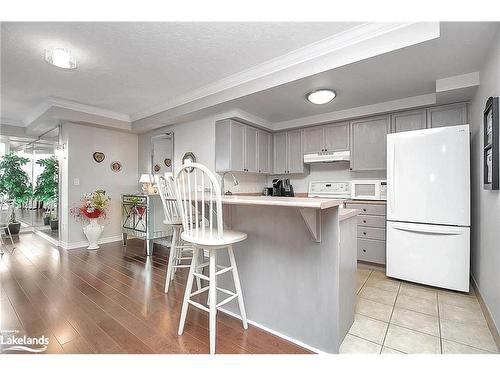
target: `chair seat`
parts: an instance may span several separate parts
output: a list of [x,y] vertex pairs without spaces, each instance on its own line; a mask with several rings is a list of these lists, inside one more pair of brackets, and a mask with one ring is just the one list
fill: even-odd
[[[216,238],[215,236],[216,230],[214,230],[214,237],[210,237],[208,236],[204,238],[200,237],[191,236],[184,232],[181,234],[181,238],[185,241],[203,247],[203,246],[212,247],[224,247],[228,245],[243,241],[247,238],[247,234],[242,232],[230,230],[224,230],[222,238]],[[207,227],[207,235],[209,229]]]
[[175,218],[174,220],[166,220],[168,219],[163,220],[163,223],[167,225],[182,225],[182,220],[179,216],[179,218]]

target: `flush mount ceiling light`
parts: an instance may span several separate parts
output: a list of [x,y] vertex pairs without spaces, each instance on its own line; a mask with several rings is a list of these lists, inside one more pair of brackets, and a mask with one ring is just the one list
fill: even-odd
[[336,92],[330,89],[319,89],[311,92],[306,95],[307,100],[312,103],[320,105],[321,104],[325,104],[329,102],[334,99],[336,96]]
[[45,60],[52,65],[60,68],[67,69],[76,69],[77,64],[75,58],[71,54],[71,52],[65,49],[61,48],[54,48],[52,49],[45,50]]

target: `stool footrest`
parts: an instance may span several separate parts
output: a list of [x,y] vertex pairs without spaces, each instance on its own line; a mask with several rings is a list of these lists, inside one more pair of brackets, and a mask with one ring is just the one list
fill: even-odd
[[195,307],[196,307],[207,312],[209,312],[209,309],[206,307],[197,302],[190,300],[187,301],[187,302]]
[[217,276],[225,273],[233,269],[233,268],[234,267],[231,266],[223,268],[215,273],[216,275]]
[[235,294],[234,294],[220,302],[215,306],[218,307],[219,307],[225,304],[226,304],[237,297],[239,295]]
[[198,273],[194,272],[196,273],[193,273],[194,276],[202,279],[205,280],[209,281],[209,277],[206,276],[202,274]]
[[190,294],[190,298],[191,297],[195,296],[209,290],[209,286],[207,286],[202,288],[201,288],[194,292]]

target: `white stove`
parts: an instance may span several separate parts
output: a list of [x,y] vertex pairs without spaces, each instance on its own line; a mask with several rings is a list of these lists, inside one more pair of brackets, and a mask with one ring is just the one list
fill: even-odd
[[351,199],[351,181],[312,181],[309,183],[308,196],[309,197],[334,198],[339,199]]

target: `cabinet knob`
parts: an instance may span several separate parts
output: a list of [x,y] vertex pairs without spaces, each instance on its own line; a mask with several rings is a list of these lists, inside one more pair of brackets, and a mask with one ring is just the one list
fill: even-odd
[[363,232],[363,235],[366,235],[366,232]]
[[363,223],[366,223],[366,220],[363,220]]
[[366,209],[364,207],[363,211],[366,212]]
[[362,249],[363,252],[366,253],[366,249]]

